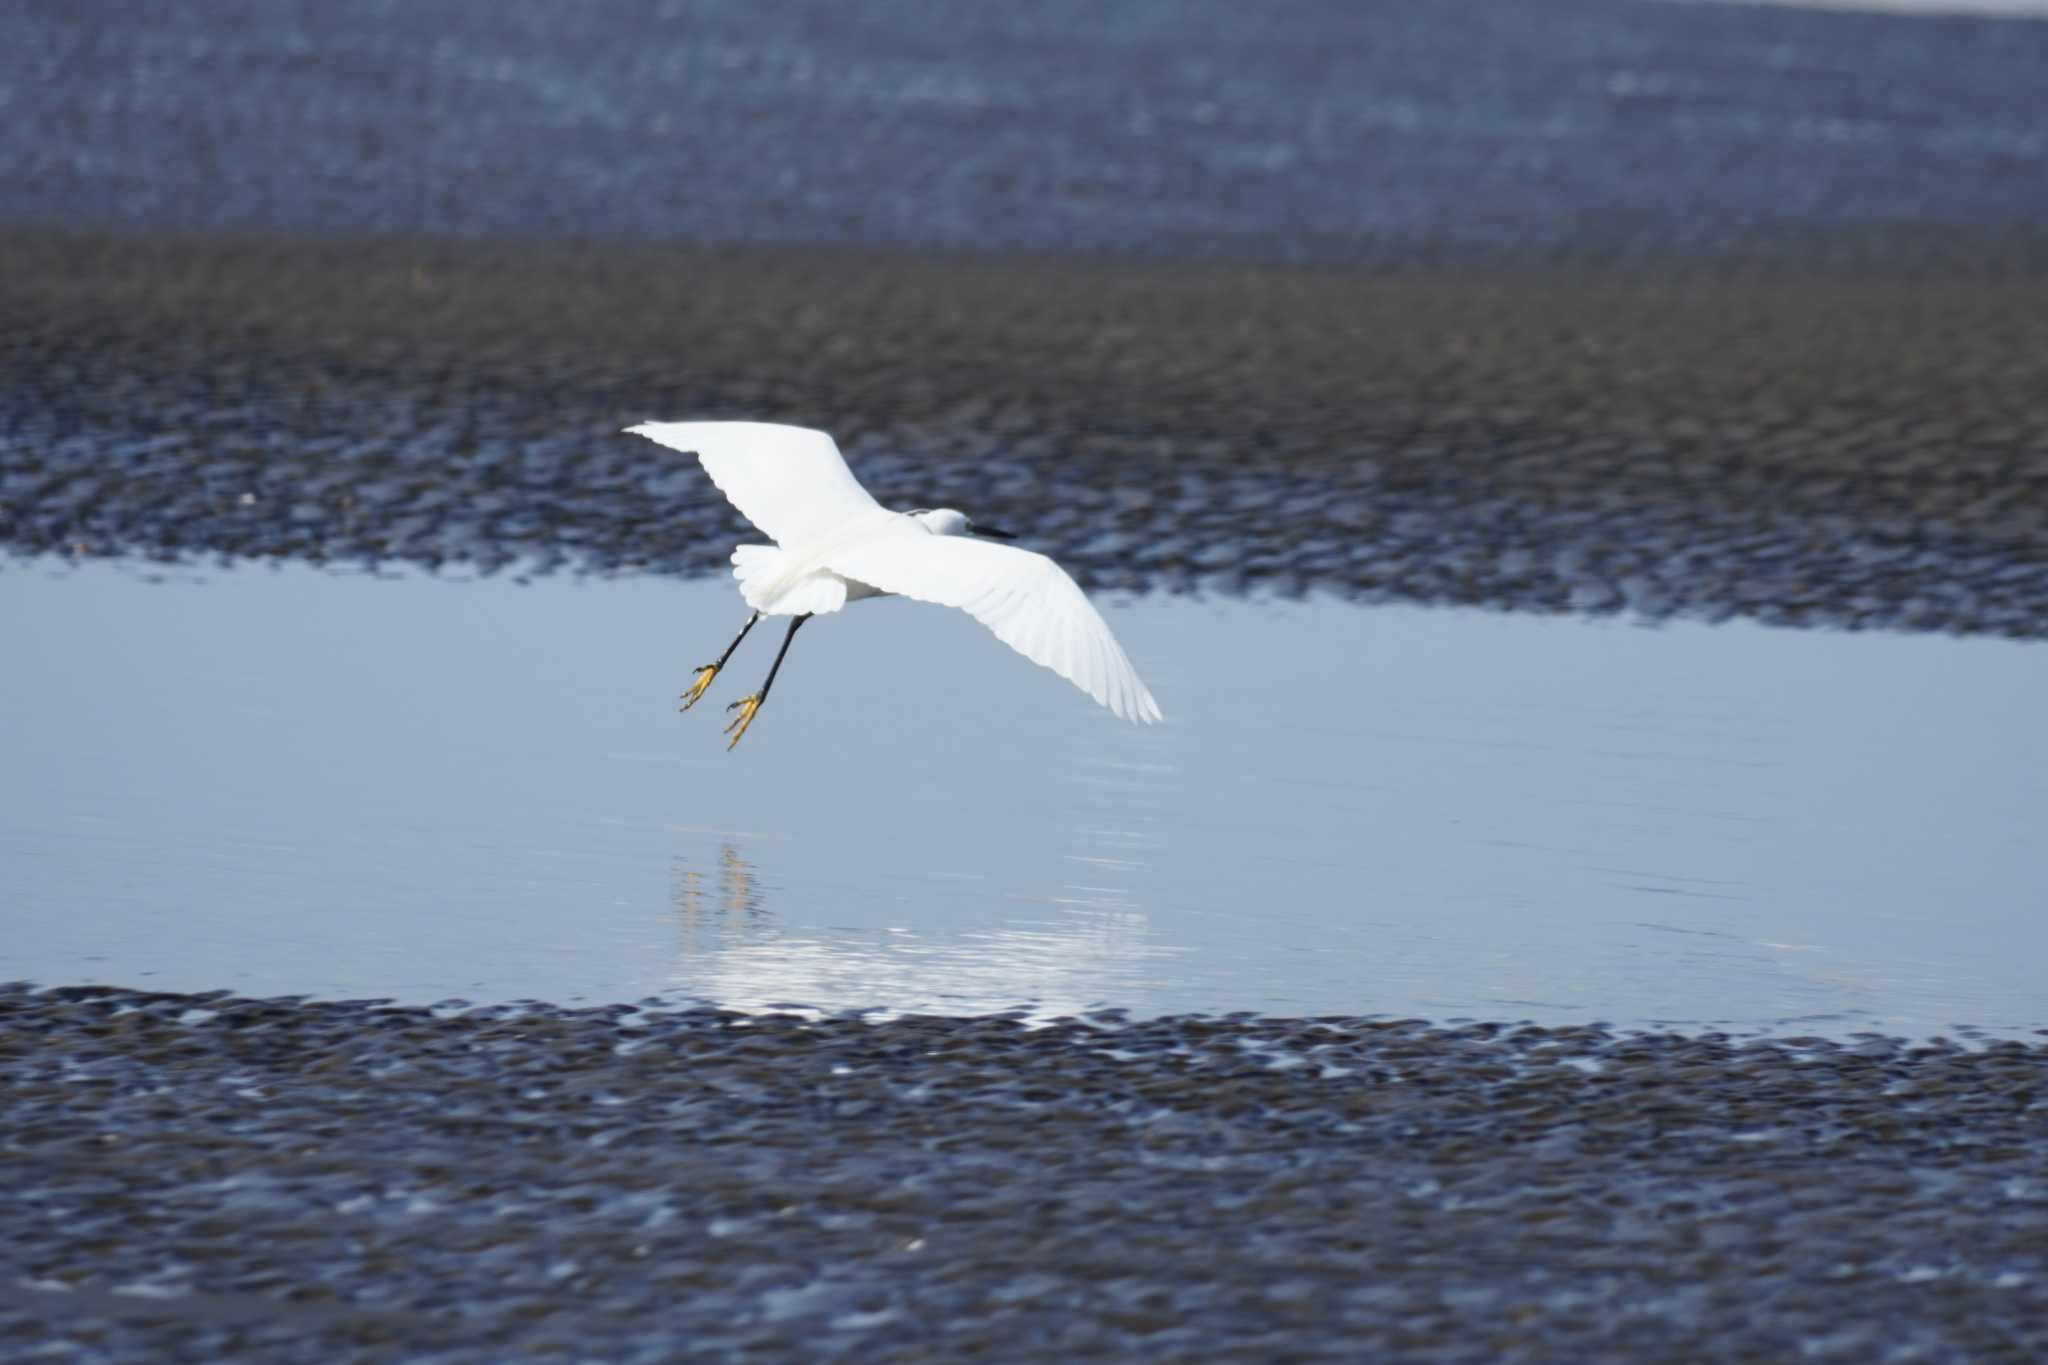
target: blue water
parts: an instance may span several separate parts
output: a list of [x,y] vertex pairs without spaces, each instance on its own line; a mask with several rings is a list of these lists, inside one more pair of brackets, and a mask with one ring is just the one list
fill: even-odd
[[743,619],[728,584],[653,580],[509,582],[248,569],[150,581],[136,568],[16,566],[0,573],[0,620],[15,647],[0,683],[0,978],[411,1000],[681,1001],[839,1009],[1326,1013],[1587,1021],[1792,1033],[2009,1033],[2048,1027],[2048,873],[2037,838],[2048,795],[2048,648],[2040,644],[1509,616],[1484,611],[1143,599],[1107,613],[1169,717],[1149,730],[1124,725],[954,612],[899,602],[866,603],[807,628],[746,742],[726,752],[717,707],[758,683],[775,640],[758,630],[703,708],[680,716],[674,696]]
[[2035,232],[2048,210],[2048,25],[2035,20],[1633,0],[1444,0],[1428,4],[1295,3],[1273,8],[1199,0],[1001,5],[674,0],[651,6],[331,0],[316,6],[165,4],[125,7],[118,24],[63,5],[28,7],[0,52],[0,214],[8,223],[147,231],[834,243],[927,250],[1060,251],[1319,262],[1746,251],[1879,228]]

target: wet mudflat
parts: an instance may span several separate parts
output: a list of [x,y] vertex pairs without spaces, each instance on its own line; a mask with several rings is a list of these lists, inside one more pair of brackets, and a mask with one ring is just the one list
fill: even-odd
[[1977,1051],[1796,1040],[1736,1047],[1721,1039],[1349,1021],[1075,1020],[1032,1031],[1006,1019],[805,1020],[698,1012],[434,1012],[83,989],[0,995],[0,1077],[9,1100],[0,1215],[11,1275],[0,1291],[0,1346],[21,1357],[333,1360],[398,1349],[425,1359],[836,1359],[1423,1358],[1446,1361],[1679,1359],[2029,1360],[2048,1349],[2048,1175],[2043,1159],[2048,1050],[2013,1042]]
[[876,494],[896,506],[956,504],[1025,528],[1091,587],[1331,590],[1354,598],[2048,636],[2048,277],[1981,260],[1967,239],[1930,277],[1716,268],[1397,275],[942,261],[837,252],[13,238],[0,286],[8,385],[0,386],[0,537],[14,548],[74,555],[186,554],[716,573],[744,525],[691,468],[617,431],[646,417],[739,416],[797,421],[833,430]]
[[1563,5],[1303,6],[1282,19],[1216,3],[944,15],[898,3],[847,22],[834,6],[697,3],[592,18],[539,4],[328,5],[315,12],[164,5],[117,27],[41,10],[1,56],[0,269],[0,541],[35,551],[552,563],[696,572],[717,568],[735,521],[721,502],[615,433],[643,418],[728,415],[799,421],[837,432],[878,492],[913,504],[955,499],[1028,525],[1092,586],[1320,587],[1364,598],[2048,635],[2048,138],[2048,22],[1575,0]]

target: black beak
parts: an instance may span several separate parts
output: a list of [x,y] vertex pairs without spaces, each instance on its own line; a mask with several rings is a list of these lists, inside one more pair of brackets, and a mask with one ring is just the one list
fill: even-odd
[[974,523],[970,528],[974,535],[1002,540],[1014,540],[1018,538],[1015,533]]

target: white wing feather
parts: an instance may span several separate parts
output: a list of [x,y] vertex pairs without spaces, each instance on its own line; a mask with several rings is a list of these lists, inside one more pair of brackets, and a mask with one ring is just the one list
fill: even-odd
[[1046,555],[969,538],[937,535],[906,519],[877,535],[828,554],[825,564],[836,573],[889,593],[966,610],[1025,657],[1060,674],[1121,718],[1143,723],[1161,720],[1161,712],[1100,615],[1071,577]]
[[859,515],[877,510],[878,504],[853,476],[832,438],[822,431],[778,424],[747,422],[649,422],[625,429],[676,450],[695,454],[715,485],[750,522],[785,548],[804,545]]

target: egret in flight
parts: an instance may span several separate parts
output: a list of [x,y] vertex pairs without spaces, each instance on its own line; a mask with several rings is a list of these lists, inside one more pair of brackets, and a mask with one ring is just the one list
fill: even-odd
[[695,705],[761,616],[790,616],[790,626],[762,688],[726,708],[737,715],[725,729],[735,747],[764,703],[797,631],[809,619],[866,598],[894,595],[965,609],[1025,657],[1060,674],[1121,718],[1141,723],[1157,722],[1162,714],[1105,623],[1070,576],[1046,556],[982,538],[1013,539],[950,508],[896,512],[881,507],[854,477],[831,437],[818,430],[756,422],[649,422],[626,429],[675,450],[696,455],[713,482],[738,511],[776,543],[739,545],[733,554],[734,573],[752,615],[718,661],[699,667],[681,709]]

